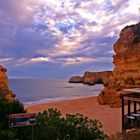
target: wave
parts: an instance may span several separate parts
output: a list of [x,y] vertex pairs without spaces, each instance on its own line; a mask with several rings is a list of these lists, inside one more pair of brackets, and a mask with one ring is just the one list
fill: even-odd
[[45,98],[40,100],[34,101],[24,102],[22,103],[26,106],[31,105],[35,105],[45,103],[49,103],[61,101],[66,100],[80,99],[82,98],[93,97],[98,96],[96,95],[91,95],[93,96],[89,95],[91,96],[76,96],[68,97],[64,97],[50,98]]

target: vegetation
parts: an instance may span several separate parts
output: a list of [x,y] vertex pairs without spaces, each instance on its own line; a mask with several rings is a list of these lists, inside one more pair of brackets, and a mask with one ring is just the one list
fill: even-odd
[[101,123],[97,120],[92,120],[80,114],[73,115],[67,114],[65,118],[63,117],[62,116],[60,112],[56,109],[48,109],[48,111],[44,111],[43,113],[39,113],[37,117],[37,124],[35,128],[35,136],[36,140],[42,139],[47,140],[86,140],[105,139],[106,135],[100,130],[101,126]]
[[18,130],[16,133],[12,133],[14,132],[9,128],[9,116],[10,114],[23,113],[27,111],[24,110],[24,106],[20,102],[16,100],[9,102],[8,103],[7,99],[0,94],[0,140],[12,140],[16,135],[17,137]]
[[134,37],[131,43],[132,44],[136,44],[140,42],[140,36],[138,35]]
[[[37,124],[34,127],[34,140],[86,140],[105,139],[106,135],[100,130],[102,126],[101,127],[101,123],[97,120],[92,120],[80,114],[73,115],[67,114],[64,118],[61,114],[61,112],[56,109],[48,109],[48,110],[38,114],[36,118],[37,120],[36,119]],[[18,101],[13,101],[11,102],[7,101],[0,93],[0,140],[31,140],[32,138],[32,126],[28,126],[15,128],[9,128],[9,119],[8,117],[10,114],[25,113],[24,107],[23,104]]]
[[[118,134],[109,138],[105,135],[101,129],[101,123],[97,120],[92,120],[80,114],[73,115],[67,114],[64,118],[61,114],[61,112],[56,109],[48,109],[48,110],[38,114],[36,118],[37,123],[34,127],[34,140],[98,140],[105,140],[103,139],[110,140],[139,140],[140,136],[140,130],[126,134]],[[32,126],[28,126],[16,128],[9,128],[9,120],[8,116],[11,114],[24,113],[27,111],[24,108],[23,104],[18,101],[15,100],[11,102],[8,102],[0,93],[0,140],[31,140],[32,138]]]

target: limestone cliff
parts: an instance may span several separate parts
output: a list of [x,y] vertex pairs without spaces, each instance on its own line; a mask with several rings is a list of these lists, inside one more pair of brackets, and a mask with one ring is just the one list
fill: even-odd
[[116,43],[114,44],[114,48],[115,54],[113,57],[113,62],[115,66],[113,72],[112,76],[109,78],[109,82],[108,84],[101,93],[98,98],[98,102],[101,104],[106,104],[115,105],[117,106],[121,104],[120,101],[120,93],[121,89],[126,88],[135,88],[140,87],[140,22],[139,24],[128,26],[123,29],[120,34],[120,36]]
[[108,80],[111,75],[112,75],[112,71],[104,71],[100,72],[85,72],[84,76],[83,77],[83,83],[86,84],[90,85],[101,84],[107,85],[108,84]]
[[9,89],[8,84],[8,78],[6,74],[7,69],[3,67],[0,65],[0,94],[2,94],[4,96],[10,101],[14,99],[14,96],[11,90]]
[[85,72],[83,76],[82,77],[78,76],[72,76],[69,80],[70,83],[81,83],[89,85],[102,84],[107,85],[108,84],[108,80],[110,76],[111,74],[112,76],[112,72],[110,71],[95,72],[87,72],[89,71]]

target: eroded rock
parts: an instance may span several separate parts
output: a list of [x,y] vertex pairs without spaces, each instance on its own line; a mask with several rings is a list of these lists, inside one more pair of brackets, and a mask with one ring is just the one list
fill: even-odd
[[85,72],[84,76],[83,77],[83,83],[86,84],[91,85],[100,84],[104,84],[106,86],[108,84],[108,80],[110,76],[111,74],[112,76],[112,71],[104,71],[100,72]]
[[9,101],[13,100],[15,96],[9,88],[8,85],[8,76],[6,74],[7,69],[0,65],[0,94],[1,94],[6,97]]
[[82,83],[83,81],[82,77],[78,76],[73,76],[69,79],[69,83]]
[[108,71],[96,72],[90,72],[88,71],[83,74],[85,75],[81,77],[79,76],[72,76],[69,80],[70,83],[81,83],[89,85],[102,84],[104,84],[106,86],[107,85],[109,81],[108,80],[110,76],[111,74],[112,76],[112,71]]
[[113,57],[113,62],[115,66],[113,72],[112,76],[110,76],[108,85],[105,87],[101,93],[98,98],[98,102],[101,104],[108,104],[116,106],[120,106],[121,104],[120,95],[121,97],[120,91],[125,88],[135,88],[140,87],[140,24],[136,24],[136,25],[127,26],[121,31],[120,36],[116,43],[114,44],[114,48],[115,54]]

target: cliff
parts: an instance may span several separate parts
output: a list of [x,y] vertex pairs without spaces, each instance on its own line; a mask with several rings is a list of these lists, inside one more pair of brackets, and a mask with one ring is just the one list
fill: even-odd
[[108,84],[108,80],[110,76],[111,74],[112,76],[112,72],[110,71],[95,72],[87,72],[89,71],[85,72],[83,76],[82,77],[78,76],[72,76],[69,80],[70,83],[81,83],[89,85],[102,84],[107,85]]
[[113,57],[113,62],[115,66],[113,71],[112,76],[110,76],[108,84],[101,93],[98,98],[98,102],[101,104],[109,104],[114,106],[118,106],[121,105],[120,98],[121,94],[120,91],[125,88],[135,88],[140,87],[140,24],[138,24],[134,25],[128,26],[121,30],[120,36],[116,43],[114,44],[114,48],[115,54]]
[[6,74],[7,69],[3,67],[0,65],[0,94],[1,94],[6,97],[9,101],[13,100],[15,96],[14,95],[10,89],[9,90],[8,83],[8,76]]
[[83,83],[86,84],[90,85],[101,84],[107,85],[108,84],[108,80],[111,75],[112,75],[112,71],[104,71],[100,72],[85,72],[84,76],[83,77]]

